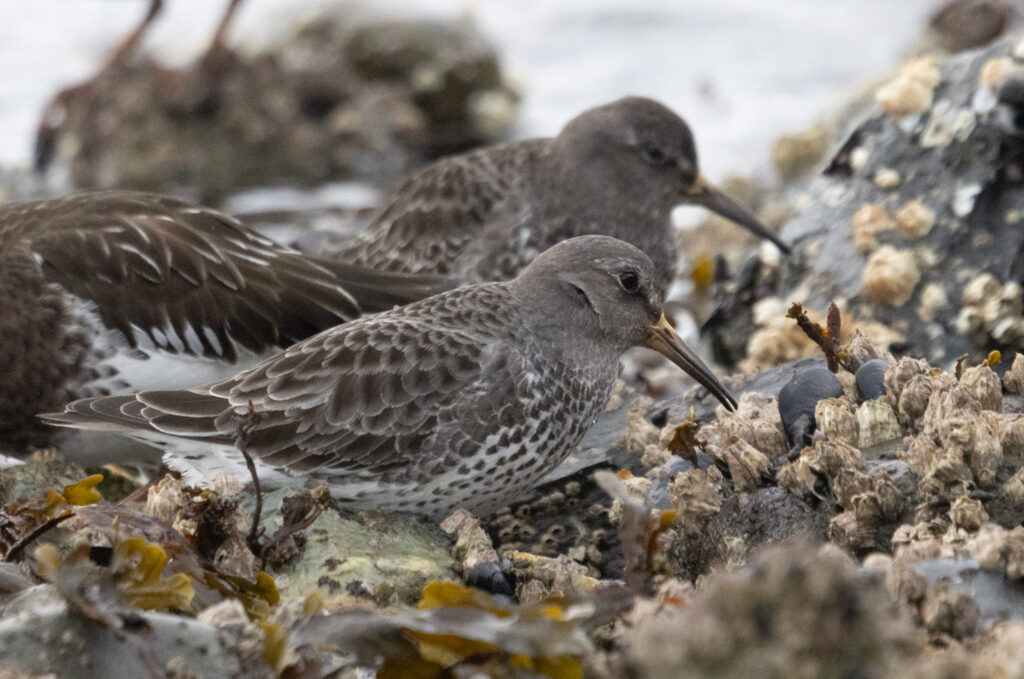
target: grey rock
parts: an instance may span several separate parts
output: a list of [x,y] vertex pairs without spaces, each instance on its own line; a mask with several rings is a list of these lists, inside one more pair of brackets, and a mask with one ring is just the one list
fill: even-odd
[[1004,577],[1001,573],[982,569],[974,558],[941,558],[915,562],[908,564],[912,569],[922,574],[932,583],[943,580],[953,589],[963,591],[974,597],[981,611],[980,624],[1005,620],[1024,618],[1024,586]]
[[[26,590],[0,604],[0,653],[4,670],[36,676],[50,674],[67,679],[89,679],[96,677],[188,676],[197,679],[219,679],[272,677],[277,675],[262,659],[262,635],[255,625],[214,626],[183,616],[134,610],[121,615],[121,628],[110,628],[70,606],[51,585],[40,585]],[[175,668],[188,674],[173,674]]]
[[[887,116],[873,101],[854,114],[823,174],[800,189],[808,204],[785,226],[781,235],[796,246],[794,255],[781,261],[778,268],[748,262],[746,274],[722,285],[717,292],[718,308],[704,329],[712,343],[724,346],[732,360],[738,360],[751,327],[748,305],[760,297],[777,296],[786,299],[798,289],[809,292],[800,301],[809,308],[825,308],[832,299],[849,299],[846,309],[856,318],[873,319],[904,330],[905,339],[888,349],[926,358],[935,365],[945,365],[964,352],[980,358],[995,346],[1013,344],[1012,339],[991,330],[965,332],[956,322],[965,285],[980,272],[991,273],[1001,283],[1021,281],[1024,276],[1024,231],[1018,223],[1024,204],[1017,109],[1007,103],[997,105],[995,94],[979,86],[980,69],[992,58],[1011,56],[1011,41],[1000,41],[980,50],[958,54],[938,64],[942,74],[929,109],[922,113],[900,117]],[[920,238],[907,238],[896,228],[877,234],[878,243],[913,252],[922,274],[909,301],[897,307],[874,302],[862,290],[862,274],[868,257],[853,246],[852,215],[865,204],[881,204],[891,218],[906,204],[921,200],[934,214],[934,226]],[[944,293],[949,303],[939,305],[930,313],[921,314],[922,291],[926,288]],[[882,188],[874,182],[876,171],[894,169],[902,180],[897,186]]]

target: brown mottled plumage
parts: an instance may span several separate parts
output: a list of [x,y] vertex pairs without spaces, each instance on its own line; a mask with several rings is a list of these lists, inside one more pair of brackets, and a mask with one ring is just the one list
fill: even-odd
[[[260,236],[224,214],[164,196],[132,192],[100,192],[64,199],[0,205],[0,449],[10,451],[49,443],[50,429],[39,426],[34,414],[85,396],[191,384],[199,377],[227,376],[262,356],[357,316],[361,307],[345,287],[338,272],[355,279],[361,270],[336,264],[324,265]],[[414,299],[423,295],[438,281],[366,271],[367,288],[385,301],[406,301],[399,292],[407,288]]]
[[745,227],[788,252],[788,247],[750,214],[704,180],[699,172],[693,137],[686,123],[668,108],[650,99],[629,97],[587,111],[570,121],[557,137],[534,139],[486,148],[435,162],[409,179],[356,241],[327,246],[326,257],[393,271],[450,274],[469,282],[511,279],[539,253],[566,238],[589,234],[609,235],[633,244],[655,261],[663,288],[674,278],[677,257],[670,212],[681,203],[700,204]]
[[[326,482],[338,498],[360,507],[385,508],[440,515],[460,506],[483,512],[501,506],[544,476],[568,454],[605,407],[615,381],[619,356],[630,347],[644,345],[665,354],[711,391],[730,410],[736,401],[663,319],[656,269],[648,257],[627,243],[598,235],[564,241],[539,257],[514,281],[466,286],[383,314],[366,317],[316,335],[226,380],[188,390],[145,392],[129,396],[88,399],[70,404],[65,413],[43,416],[50,424],[121,432],[165,448],[167,464],[208,477],[221,472],[248,478],[236,445],[243,445],[256,461],[262,483]],[[247,433],[238,441],[240,422],[247,422]]]

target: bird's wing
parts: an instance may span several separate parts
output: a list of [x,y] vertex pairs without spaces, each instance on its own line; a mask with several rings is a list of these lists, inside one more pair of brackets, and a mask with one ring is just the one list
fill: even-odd
[[[101,430],[145,430],[218,444],[242,446],[258,462],[289,473],[317,472],[320,477],[364,472],[404,474],[416,468],[408,462],[423,450],[441,451],[457,458],[515,419],[515,409],[521,407],[515,392],[523,386],[510,377],[521,357],[506,345],[442,318],[448,294],[400,310],[364,318],[314,336],[225,381],[192,390],[142,392],[133,396],[83,399],[69,405],[65,413],[42,416],[49,424]],[[493,306],[477,312],[489,316],[501,312]]]
[[528,180],[517,169],[541,152],[547,140],[539,139],[489,148],[439,161],[425,168],[408,179],[363,234],[331,256],[381,269],[417,273],[456,274],[453,266],[459,255],[485,231],[492,230],[495,220],[513,220],[517,202],[521,202]]
[[46,278],[95,305],[105,324],[121,331],[134,347],[147,340],[163,350],[235,360],[238,345],[254,352],[287,345],[357,316],[360,306],[325,267],[250,230],[226,214],[162,196],[128,192],[107,192],[54,201],[14,204],[0,209],[0,221],[6,225],[5,238],[21,238],[27,241]]

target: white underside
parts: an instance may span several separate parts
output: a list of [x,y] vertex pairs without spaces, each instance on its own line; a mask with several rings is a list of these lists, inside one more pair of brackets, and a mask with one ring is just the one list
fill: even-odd
[[[199,347],[197,331],[212,337],[212,330],[186,328],[184,339],[168,329],[156,332],[157,338],[166,341],[165,346],[157,345],[141,329],[136,332],[138,347],[132,349],[120,332],[107,329],[101,322],[94,303],[69,295],[68,303],[78,322],[85,327],[93,340],[90,366],[99,376],[85,376],[69,385],[69,391],[79,397],[128,394],[149,390],[183,389],[205,385],[228,378],[273,353],[269,351],[258,354],[235,346],[238,358],[235,362],[181,353],[186,344]],[[77,462],[87,465],[113,464],[138,464],[155,469],[159,465],[162,445],[144,442],[138,437],[106,432],[66,429],[56,439],[62,451]]]

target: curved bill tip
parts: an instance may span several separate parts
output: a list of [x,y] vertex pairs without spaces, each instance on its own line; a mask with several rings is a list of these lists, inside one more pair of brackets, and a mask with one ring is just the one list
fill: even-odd
[[658,322],[651,326],[645,346],[659,352],[678,366],[715,396],[728,411],[736,411],[737,401],[711,370],[703,362],[696,353],[685,344],[662,313]]
[[754,215],[734,201],[702,176],[699,176],[687,196],[689,201],[701,205],[715,213],[745,228],[761,238],[769,240],[785,254],[791,254],[791,247],[776,235]]

